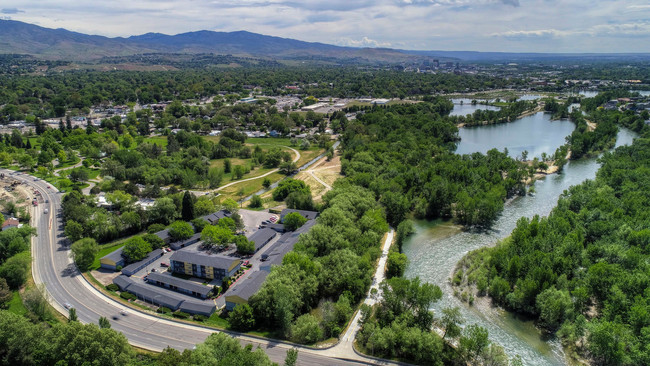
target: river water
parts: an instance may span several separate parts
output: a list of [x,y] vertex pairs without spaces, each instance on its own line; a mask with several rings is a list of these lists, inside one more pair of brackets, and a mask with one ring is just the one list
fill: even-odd
[[[480,104],[472,105],[471,103],[472,99],[461,98],[463,99],[453,99],[451,100],[454,104],[453,110],[450,113],[451,116],[465,116],[469,114],[473,114],[477,110],[499,110],[500,108],[498,107]],[[483,100],[478,100],[476,101],[480,102]]]
[[[450,306],[459,306],[467,324],[477,324],[488,329],[491,340],[504,347],[509,356],[520,355],[525,365],[564,365],[566,362],[559,339],[545,337],[535,326],[532,320],[522,319],[513,314],[490,306],[487,301],[477,299],[474,306],[467,305],[454,296],[449,280],[458,261],[468,252],[482,247],[495,245],[497,241],[508,236],[514,228],[518,219],[523,216],[548,215],[564,190],[585,180],[594,178],[599,165],[595,159],[585,159],[577,161],[570,161],[561,174],[551,175],[535,183],[536,194],[532,196],[518,197],[507,203],[502,214],[490,232],[482,233],[461,231],[459,227],[450,222],[434,221],[435,222],[419,221],[415,223],[416,233],[404,243],[403,249],[410,262],[404,276],[411,278],[418,276],[421,280],[439,285],[443,292],[443,297],[432,309],[438,316],[442,308]],[[616,146],[630,144],[635,136],[634,132],[620,128]],[[518,143],[509,147],[503,140],[497,138],[491,139],[483,138],[484,144],[501,149],[506,146],[509,151],[516,151]],[[566,126],[542,119],[536,122],[544,125],[549,129],[559,128],[564,131]],[[483,130],[487,134],[493,134],[494,126],[484,126],[473,129]],[[519,123],[524,124],[529,122],[517,121],[503,126],[510,128],[517,128]],[[459,150],[468,151],[461,140]]]
[[557,148],[565,143],[565,138],[575,129],[575,124],[567,119],[551,121],[550,114],[540,112],[526,117],[510,123],[489,125],[485,126],[465,127],[459,130],[459,135],[461,139],[456,151],[457,154],[470,154],[474,152],[485,153],[492,148],[496,148],[500,151],[507,147],[510,157],[519,157],[523,151],[528,151],[528,158],[540,157],[542,153],[553,154]]

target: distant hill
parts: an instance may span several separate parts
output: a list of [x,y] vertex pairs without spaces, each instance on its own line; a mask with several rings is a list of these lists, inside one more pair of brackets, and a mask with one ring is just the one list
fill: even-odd
[[416,58],[417,56],[390,49],[377,49],[344,47],[263,35],[244,31],[228,32],[201,31],[170,35],[151,33],[125,38],[120,37],[114,38],[73,32],[63,29],[51,29],[17,21],[0,20],[0,53],[27,54],[42,58],[87,61],[97,60],[104,57],[124,56],[136,54],[161,52],[170,53],[203,53],[228,54],[239,56],[267,57],[283,59],[307,59],[320,58],[334,60],[355,60],[361,62],[385,62],[394,63]]
[[650,59],[650,54],[570,54],[514,53],[461,51],[415,51],[380,48],[363,48],[345,47],[258,34],[245,31],[228,32],[200,31],[171,35],[156,33],[149,33],[137,36],[112,38],[101,36],[84,34],[61,29],[51,29],[13,20],[0,20],[0,54],[24,54],[50,60],[95,61],[105,58],[135,55],[150,53],[176,53],[231,55],[245,57],[269,58],[280,60],[313,60],[337,63],[388,63],[392,64],[418,60],[424,58],[435,58],[441,61],[492,62],[574,60],[600,60],[604,61],[645,60]]

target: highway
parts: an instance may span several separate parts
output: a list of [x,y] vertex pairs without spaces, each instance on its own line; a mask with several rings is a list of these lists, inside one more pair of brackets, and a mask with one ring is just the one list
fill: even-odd
[[[32,223],[37,229],[38,236],[32,239],[33,273],[34,281],[38,284],[43,283],[48,293],[48,299],[54,308],[67,316],[68,311],[63,307],[67,303],[76,309],[79,322],[98,324],[98,319],[103,316],[110,320],[112,329],[123,333],[133,346],[154,351],[160,351],[168,346],[179,350],[192,349],[195,345],[204,341],[208,335],[216,331],[204,327],[177,322],[160,318],[129,307],[125,316],[120,313],[127,307],[119,302],[105,295],[90,285],[77,269],[70,257],[70,252],[65,240],[61,215],[61,200],[63,195],[47,182],[25,174],[15,175],[13,171],[2,169],[1,172],[41,192],[44,202],[33,208]],[[365,358],[355,354],[346,359],[334,358],[335,352],[328,350],[317,350],[298,346],[299,354],[298,365],[398,364],[388,361]],[[261,347],[272,361],[283,364],[287,350],[297,346],[290,344],[240,335],[236,337],[244,344],[253,344],[254,348]]]

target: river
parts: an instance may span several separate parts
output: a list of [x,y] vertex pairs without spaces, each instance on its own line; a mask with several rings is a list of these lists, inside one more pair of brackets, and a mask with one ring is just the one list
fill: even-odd
[[[477,104],[473,105],[471,103],[472,99],[453,99],[451,100],[454,104],[453,110],[450,113],[451,116],[465,116],[469,114],[473,114],[477,110],[499,110],[499,107],[481,104]],[[476,100],[480,102],[484,100],[482,100]]]
[[[432,310],[439,316],[442,308],[450,306],[460,307],[467,324],[478,324],[488,329],[491,340],[504,347],[509,356],[520,355],[525,365],[564,365],[566,362],[561,344],[557,339],[544,337],[531,320],[522,319],[511,313],[488,306],[486,301],[476,301],[474,306],[470,306],[453,296],[453,291],[448,280],[458,261],[470,251],[487,246],[492,246],[499,240],[508,236],[514,228],[518,219],[523,216],[548,215],[555,205],[560,194],[569,187],[580,183],[587,179],[593,179],[599,166],[595,159],[584,159],[577,161],[570,161],[565,167],[563,173],[549,176],[535,183],[536,195],[515,198],[507,203],[502,214],[491,231],[487,233],[465,232],[451,222],[433,221],[435,222],[419,221],[415,223],[416,233],[404,243],[403,249],[410,262],[404,276],[411,278],[418,276],[424,281],[436,284],[443,290],[443,298],[435,304]],[[620,128],[616,146],[630,144],[635,136],[634,132]],[[515,151],[517,146],[508,146],[495,136],[494,139],[483,139],[484,143],[501,149],[506,146],[510,152]],[[484,126],[472,129],[484,130],[488,134],[492,134],[495,126]],[[542,120],[537,123],[545,124],[548,129],[555,128],[555,122]],[[514,128],[528,122],[516,121],[503,126]],[[459,145],[459,150],[465,150],[462,140]]]

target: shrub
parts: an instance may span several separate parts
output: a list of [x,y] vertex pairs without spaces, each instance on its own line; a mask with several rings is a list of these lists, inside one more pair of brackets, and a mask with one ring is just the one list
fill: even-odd
[[189,318],[190,314],[181,311],[177,311],[173,313],[173,316],[180,319],[185,319]]
[[158,314],[159,313],[164,314],[168,314],[172,313],[171,309],[170,309],[166,307],[162,307],[162,306],[157,309]]
[[106,288],[107,290],[112,291],[118,291],[119,289],[119,288],[116,284],[112,283],[106,286]]
[[148,227],[147,231],[149,234],[153,234],[157,232],[161,231],[165,229],[165,225],[156,223],[157,224],[153,224]]
[[126,300],[135,300],[137,297],[134,295],[130,293],[126,292],[122,292],[121,294],[120,292],[120,297]]
[[116,268],[117,273],[118,272],[122,270],[124,268],[120,265],[119,264]]
[[207,317],[203,315],[198,314],[194,314],[196,315],[193,315],[193,320],[200,322],[203,322],[207,320]]

